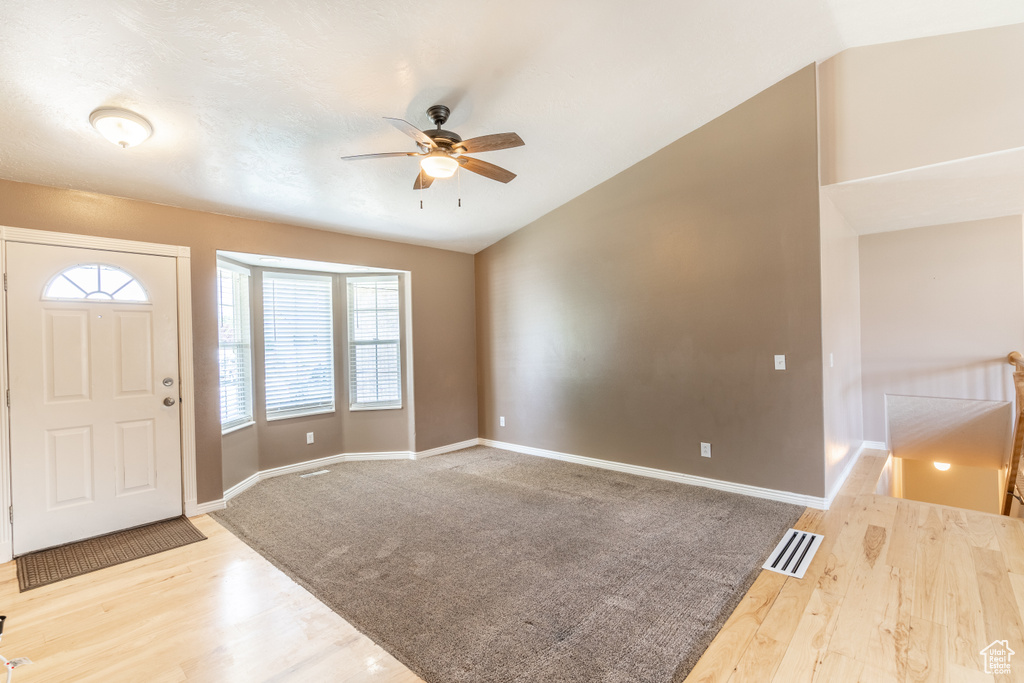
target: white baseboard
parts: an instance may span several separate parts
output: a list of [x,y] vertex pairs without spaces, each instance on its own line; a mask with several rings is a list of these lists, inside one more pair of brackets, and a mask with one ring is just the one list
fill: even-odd
[[13,544],[10,542],[0,543],[0,563],[5,563],[13,560]]
[[575,455],[486,439],[479,439],[480,444],[496,448],[616,471],[730,492],[820,509],[827,509],[826,498],[741,484],[652,468]]
[[[225,503],[261,481],[275,477],[323,467],[344,462],[348,459],[349,454],[339,454],[270,469],[257,472],[225,491],[223,499]],[[389,456],[393,454],[363,454],[351,454],[354,459],[370,459],[370,455],[385,455]],[[381,457],[372,459],[394,459]]]
[[826,492],[826,507],[823,509],[829,509],[836,498],[863,452],[868,449],[867,442],[862,442],[847,463],[836,482],[834,484],[831,491]]
[[258,479],[260,481],[270,478],[287,474],[299,472],[344,462],[346,458],[346,454],[338,454],[340,455],[329,456],[274,468],[267,470],[263,470],[257,473]]
[[199,504],[186,505],[185,513],[187,517],[194,517],[226,508],[226,498],[219,499]]
[[417,460],[433,456],[447,453],[478,445],[481,441],[477,438],[473,438],[465,441],[434,448],[429,450],[421,451],[412,454],[412,459]]
[[[186,504],[187,517],[203,514],[225,508],[227,502],[260,481],[270,478],[346,462],[377,460],[417,460],[480,445],[605,469],[703,487],[825,510],[831,505],[862,453],[867,450],[889,450],[883,442],[864,441],[844,469],[840,477],[825,498],[759,487],[675,472],[582,456],[481,438],[474,438],[468,440],[418,452],[402,451],[340,454],[257,472],[225,491],[222,499],[200,504]],[[0,559],[4,550],[0,546]]]
[[413,455],[410,451],[401,451],[397,452],[352,453],[344,455],[344,462],[348,462],[374,460],[406,460],[415,459]]
[[[226,490],[222,500],[203,504],[197,507],[220,504],[220,507],[215,507],[208,511],[224,508],[227,502],[257,483],[270,478],[347,462],[383,460],[415,460],[478,445],[478,439],[474,438],[469,440],[419,452],[404,451],[351,453],[339,454],[256,472],[248,478]],[[203,511],[195,514],[204,514]]]
[[226,501],[231,499],[240,494],[260,481],[260,472],[256,472],[237,484],[231,487],[224,492],[222,500]]

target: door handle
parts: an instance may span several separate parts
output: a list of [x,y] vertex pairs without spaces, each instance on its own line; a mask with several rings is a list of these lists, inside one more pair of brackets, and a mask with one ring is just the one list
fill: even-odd
[[171,397],[168,397],[164,399],[163,404],[168,407],[173,406],[175,403],[175,399]]

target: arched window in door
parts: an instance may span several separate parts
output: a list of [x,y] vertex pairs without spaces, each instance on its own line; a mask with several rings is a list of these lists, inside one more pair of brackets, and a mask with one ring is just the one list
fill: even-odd
[[90,300],[135,303],[149,302],[148,294],[142,285],[131,275],[118,267],[96,263],[75,265],[63,271],[52,278],[45,288],[43,298],[47,300]]

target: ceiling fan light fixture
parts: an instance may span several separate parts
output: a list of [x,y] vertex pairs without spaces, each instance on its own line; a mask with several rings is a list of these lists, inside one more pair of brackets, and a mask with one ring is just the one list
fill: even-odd
[[123,148],[133,147],[143,142],[151,136],[153,131],[151,124],[143,117],[130,111],[118,108],[99,108],[91,113],[89,119],[93,127],[108,140]]
[[452,176],[458,168],[460,164],[453,158],[444,152],[436,151],[424,156],[421,160],[421,166],[424,172],[433,178],[447,178]]

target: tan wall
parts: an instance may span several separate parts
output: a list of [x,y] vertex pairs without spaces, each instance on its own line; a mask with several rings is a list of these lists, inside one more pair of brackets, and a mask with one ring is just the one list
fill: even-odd
[[222,436],[221,444],[222,462],[222,485],[224,490],[228,489],[260,471],[259,456],[259,445],[258,430],[254,424],[231,432]]
[[[256,373],[254,385],[255,427],[259,434],[259,470],[266,470],[312,459],[348,453],[407,451],[413,448],[409,438],[409,420],[412,412],[408,398],[408,362],[402,363],[403,408],[369,411],[349,411],[348,331],[346,275],[336,275],[333,289],[335,360],[335,413],[268,421],[266,417],[266,394],[265,377],[261,370]],[[254,361],[257,368],[264,368],[264,320],[262,288],[263,268],[251,268],[253,279]],[[406,332],[404,287],[400,285],[401,335],[404,341]],[[314,432],[314,444],[306,444],[307,432]],[[403,285],[405,276],[400,274]]]
[[[814,66],[810,66],[477,255],[477,278],[481,437],[817,496],[824,494],[820,258]],[[787,354],[788,371],[773,370],[773,354]],[[699,457],[700,441],[713,443],[712,459]]]
[[864,439],[871,441],[886,441],[884,394],[974,399],[1013,400],[1011,370],[1005,360],[1007,354],[1024,346],[1024,239],[1021,216],[1016,216],[860,236],[860,258]]
[[820,198],[821,216],[820,237],[821,243],[822,340],[824,429],[825,435],[825,489],[830,495],[841,482],[841,477],[857,452],[863,440],[863,415],[862,411],[860,301],[858,236],[846,222],[823,191]]
[[416,450],[424,450],[477,436],[476,361],[474,306],[474,261],[471,255],[279,224],[174,208],[102,195],[0,180],[0,225],[181,245],[191,247],[196,388],[198,497],[200,502],[218,499],[222,496],[222,455],[219,410],[215,297],[216,250],[241,251],[406,270],[412,273]]
[[1001,150],[1024,146],[1024,24],[1014,25],[845,50],[821,65],[822,117],[822,179],[824,184],[862,178]]

